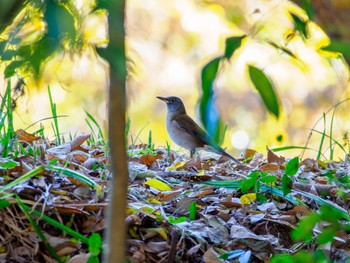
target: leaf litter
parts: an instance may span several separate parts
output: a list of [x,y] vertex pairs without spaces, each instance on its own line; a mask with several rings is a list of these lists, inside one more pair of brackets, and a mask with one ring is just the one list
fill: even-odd
[[[338,211],[344,220],[349,221],[348,208],[349,192],[348,187],[350,171],[349,156],[339,162],[324,162],[312,159],[290,161],[268,149],[266,158],[255,150],[247,149],[243,155],[244,165],[232,165],[227,158],[212,153],[202,152],[192,158],[174,151],[167,151],[161,148],[150,150],[147,145],[134,146],[129,148],[129,185],[126,223],[128,232],[127,245],[127,255],[130,262],[231,262],[235,260],[242,262],[267,262],[274,254],[287,253],[292,254],[301,249],[316,250],[317,243],[304,243],[291,238],[291,233],[302,219],[318,210],[322,204],[328,204]],[[73,141],[58,146],[19,129],[18,152],[16,157],[0,159],[1,186],[0,213],[0,259],[9,262],[58,262],[45,246],[45,242],[49,243],[57,255],[66,262],[85,262],[89,256],[88,245],[40,217],[33,214],[33,218],[47,241],[41,239],[20,205],[13,196],[18,196],[24,205],[53,219],[86,237],[96,232],[102,236],[105,229],[105,212],[108,202],[110,171],[106,145],[86,145],[89,135],[77,136]],[[339,261],[349,254],[349,236],[345,230],[335,232],[335,239],[324,249],[334,261]],[[289,194],[284,197],[281,185],[284,176],[289,177]],[[320,223],[313,228],[313,236],[319,235],[327,226]],[[38,173],[21,181],[22,176],[41,166]],[[13,187],[7,189],[5,185],[17,182]]]

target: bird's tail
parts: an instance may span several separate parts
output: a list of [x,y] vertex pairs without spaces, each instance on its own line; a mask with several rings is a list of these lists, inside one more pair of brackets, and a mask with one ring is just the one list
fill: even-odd
[[212,151],[216,153],[220,154],[227,157],[236,163],[236,164],[241,165],[243,164],[235,158],[229,154],[222,148],[219,146],[214,147],[212,146],[207,146],[205,147]]

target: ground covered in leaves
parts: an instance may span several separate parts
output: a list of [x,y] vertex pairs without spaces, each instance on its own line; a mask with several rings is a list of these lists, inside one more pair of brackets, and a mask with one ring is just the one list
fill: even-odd
[[[325,162],[307,159],[301,161],[297,158],[287,160],[268,150],[266,155],[248,149],[241,159],[243,165],[233,165],[228,159],[212,153],[203,152],[191,159],[183,152],[168,151],[162,148],[154,149],[147,145],[129,146],[129,186],[127,216],[128,238],[128,259],[133,262],[267,262],[273,255],[280,254],[287,256],[296,254],[295,262],[299,259],[310,262],[325,258],[337,262],[343,262],[350,257],[349,245],[348,208],[350,166],[348,155],[340,162]],[[85,262],[91,256],[99,257],[99,250],[91,248],[91,233],[98,233],[103,239],[104,223],[104,212],[108,202],[110,172],[106,146],[86,142],[90,136],[82,135],[70,142],[57,146],[23,131],[18,131],[18,142],[14,147],[15,151],[5,158],[0,159],[1,184],[0,215],[0,262],[57,262],[59,257],[63,262]],[[288,262],[280,258],[274,262]]]

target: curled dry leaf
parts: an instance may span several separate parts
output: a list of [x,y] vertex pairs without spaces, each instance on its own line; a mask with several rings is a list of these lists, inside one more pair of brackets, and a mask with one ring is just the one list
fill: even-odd
[[285,158],[283,157],[278,156],[268,148],[267,149],[268,153],[267,155],[267,159],[268,163],[274,163],[280,165],[284,164],[285,162]]
[[22,129],[18,129],[15,133],[17,135],[17,139],[21,141],[25,141],[26,142],[31,143],[36,140],[38,140],[41,138],[38,136],[36,136],[32,134],[28,133]]
[[89,134],[83,134],[78,136],[70,142],[70,146],[72,150],[76,149],[78,147],[83,144],[86,140],[90,138],[91,135]]
[[156,162],[157,158],[156,160],[156,157],[150,154],[147,154],[140,157],[140,163],[146,165],[149,169],[153,163]]

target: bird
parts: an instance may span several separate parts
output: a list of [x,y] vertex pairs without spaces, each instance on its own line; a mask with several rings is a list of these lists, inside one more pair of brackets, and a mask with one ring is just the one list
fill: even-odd
[[241,165],[241,163],[235,158],[229,154],[222,148],[214,142],[207,132],[200,127],[186,112],[184,104],[180,98],[175,96],[163,97],[157,96],[157,98],[165,102],[167,106],[167,110],[166,123],[167,130],[170,137],[176,144],[183,148],[190,150],[190,156],[192,157],[196,150],[196,149],[200,149],[216,153],[227,157],[233,161],[237,164]]

